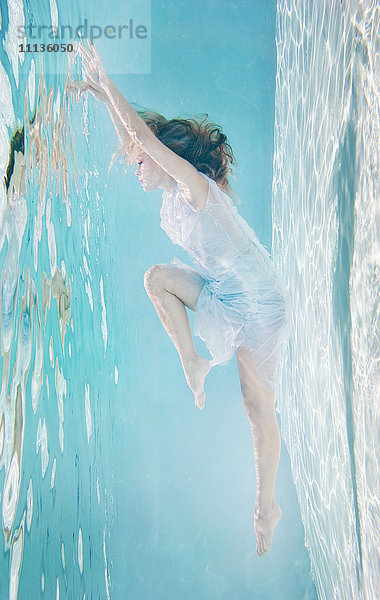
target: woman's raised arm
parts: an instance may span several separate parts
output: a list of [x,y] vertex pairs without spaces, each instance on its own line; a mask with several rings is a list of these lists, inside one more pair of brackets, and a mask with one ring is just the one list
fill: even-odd
[[107,108],[120,142],[121,144],[125,142],[126,134],[126,130],[124,125],[120,119],[103,88],[93,83],[80,81],[70,81],[70,87],[72,91],[76,90],[80,93],[86,92],[90,92],[97,100],[105,104]]
[[[89,85],[99,86],[107,96],[112,107],[124,128],[125,141],[130,137],[133,141],[137,145],[174,179],[187,189],[190,200],[198,210],[203,210],[206,202],[208,191],[208,181],[200,175],[193,165],[172,151],[159,140],[149,128],[141,117],[127,101],[115,84],[106,73],[95,47],[89,42],[90,48],[85,47],[83,43],[80,43],[80,50],[87,75],[87,81]],[[117,128],[118,134],[123,135],[123,130]]]

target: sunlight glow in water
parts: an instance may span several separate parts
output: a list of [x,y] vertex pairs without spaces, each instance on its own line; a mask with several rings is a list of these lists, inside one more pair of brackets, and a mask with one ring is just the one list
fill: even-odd
[[378,422],[379,370],[379,241],[376,229],[378,191],[379,87],[379,5],[375,2],[326,2],[323,7],[295,0],[285,0],[278,3],[276,44],[278,53],[273,201],[274,257],[287,282],[293,301],[292,334],[284,356],[279,400],[282,428],[291,458],[313,571],[320,597],[324,599],[375,598],[379,573],[377,558],[380,542],[376,517],[379,513],[379,459],[375,429]]

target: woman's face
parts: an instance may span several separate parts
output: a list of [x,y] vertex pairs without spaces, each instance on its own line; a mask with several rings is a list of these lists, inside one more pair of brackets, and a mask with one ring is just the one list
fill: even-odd
[[135,173],[139,180],[142,186],[144,191],[148,192],[160,188],[162,189],[164,181],[167,177],[167,173],[147,154],[142,152],[136,157],[137,169]]

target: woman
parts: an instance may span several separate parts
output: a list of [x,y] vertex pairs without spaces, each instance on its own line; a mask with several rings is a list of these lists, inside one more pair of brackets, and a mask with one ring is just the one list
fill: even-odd
[[[88,79],[75,85],[78,90],[90,92],[106,104],[122,144],[137,163],[137,175],[145,191],[163,189],[163,203],[161,211],[162,226],[173,242],[183,247],[192,257],[198,268],[193,269],[175,259],[171,265],[155,265],[145,273],[145,288],[167,332],[179,353],[186,379],[194,395],[196,406],[204,408],[204,380],[211,366],[227,362],[236,351],[243,401],[253,433],[257,487],[254,520],[258,553],[261,557],[269,550],[275,526],[281,517],[281,510],[273,498],[280,451],[280,435],[275,413],[274,382],[278,349],[286,321],[286,304],[269,256],[251,229],[238,213],[227,193],[229,164],[233,162],[233,154],[220,128],[204,121],[168,119],[154,113],[138,114],[125,99],[108,76],[93,45],[88,48],[81,41],[79,48]],[[212,362],[196,353],[186,308],[196,311],[195,332],[204,339],[213,357]]]

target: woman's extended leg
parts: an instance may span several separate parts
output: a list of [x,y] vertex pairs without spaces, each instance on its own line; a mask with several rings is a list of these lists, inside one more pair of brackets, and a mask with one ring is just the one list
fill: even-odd
[[145,273],[144,282],[147,293],[154,305],[160,319],[173,342],[180,356],[186,379],[193,392],[196,404],[200,409],[204,409],[204,379],[211,368],[208,360],[198,355],[195,350],[187,313],[186,306],[194,312],[203,283],[202,277],[195,272],[170,265],[157,265],[152,267]]
[[251,427],[253,436],[257,490],[254,515],[254,524],[256,535],[258,556],[262,556],[269,550],[275,526],[281,517],[281,511],[274,499],[274,491],[280,453],[280,435],[275,412],[274,393],[270,387],[259,377],[251,351],[247,348],[238,348],[237,353],[237,358],[243,401]]

